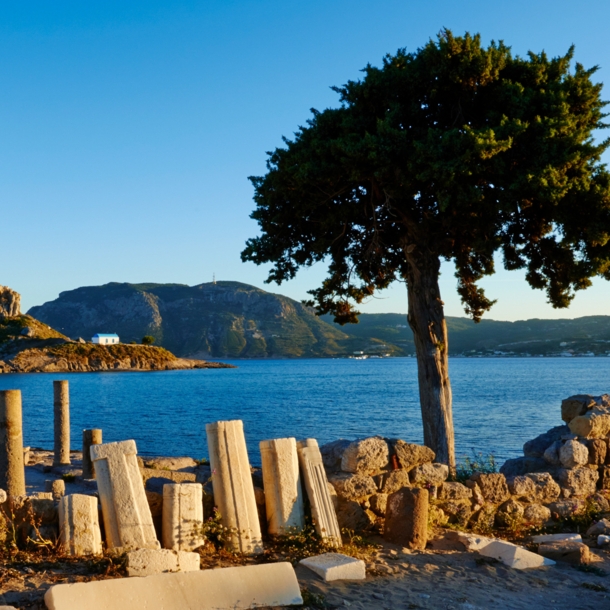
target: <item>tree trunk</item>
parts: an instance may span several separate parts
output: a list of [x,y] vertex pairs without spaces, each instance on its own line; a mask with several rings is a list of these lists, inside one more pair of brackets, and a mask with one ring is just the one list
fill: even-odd
[[417,359],[419,388],[424,434],[424,444],[436,452],[436,461],[447,464],[451,469],[455,468],[454,434],[452,415],[452,396],[448,372],[448,343],[446,322],[438,282],[440,262],[438,257],[411,245],[405,248],[405,254],[410,267],[406,277],[408,294],[408,321],[413,333]]

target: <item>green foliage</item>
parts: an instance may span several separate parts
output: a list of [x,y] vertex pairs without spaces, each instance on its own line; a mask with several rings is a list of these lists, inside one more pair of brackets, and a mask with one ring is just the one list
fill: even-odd
[[303,608],[309,608],[313,610],[323,610],[328,608],[325,600],[325,596],[321,594],[310,591],[306,588],[302,588],[301,591],[301,595],[303,599]]
[[496,473],[498,469],[493,453],[485,455],[481,452],[477,452],[473,450],[472,457],[466,456],[457,461],[455,475],[451,479],[462,483],[466,481],[475,473]]
[[252,178],[256,208],[251,217],[259,223],[261,236],[248,240],[242,260],[274,264],[267,281],[283,282],[294,277],[300,267],[328,260],[329,276],[318,289],[311,291],[320,313],[332,313],[339,323],[357,321],[354,305],[422,268],[437,270],[440,259],[452,260],[456,264],[459,293],[467,313],[477,321],[493,305],[477,282],[494,272],[494,253],[501,251],[506,269],[526,269],[530,286],[544,290],[554,307],[567,307],[577,291],[589,286],[594,275],[610,279],[610,177],[600,159],[610,142],[593,143],[593,131],[605,127],[600,83],[592,82],[595,71],[573,63],[573,48],[561,57],[549,58],[544,52],[518,57],[502,42],[483,47],[479,35],[456,37],[446,30],[412,54],[402,50],[384,58],[382,67],[366,66],[363,79],[336,88],[341,106],[318,112],[285,145],[269,154],[267,175]]
[[141,341],[142,345],[151,345],[155,342],[155,338],[153,336],[149,335],[145,335],[142,339]]

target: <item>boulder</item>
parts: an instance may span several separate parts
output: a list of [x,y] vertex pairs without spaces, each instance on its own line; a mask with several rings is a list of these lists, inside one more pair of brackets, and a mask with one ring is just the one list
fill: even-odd
[[557,476],[557,481],[564,491],[564,496],[566,491],[570,494],[566,497],[586,497],[595,493],[596,489],[596,484],[600,474],[595,470],[588,468],[574,468],[572,469],[559,469]]
[[529,476],[523,475],[507,478],[507,483],[510,493],[515,496],[526,501],[530,501],[534,498],[536,491],[536,486],[533,481]]
[[477,511],[473,513],[469,522],[470,526],[474,531],[485,532],[491,531],[494,528],[496,508],[493,504],[485,504]]
[[406,470],[410,470],[419,465],[424,463],[433,462],[435,458],[435,453],[429,448],[425,446],[415,444],[407,443],[401,440],[395,440],[392,447],[393,452],[396,456],[399,466]]
[[599,485],[600,489],[605,490],[610,490],[610,466],[602,466],[599,470],[600,477],[599,481]]
[[523,517],[524,523],[535,525],[542,525],[551,520],[551,512],[548,507],[538,504],[530,504],[525,507]]
[[453,500],[470,500],[473,495],[473,490],[458,482],[444,482],[440,488],[438,496],[440,500],[446,501]]
[[327,471],[332,472],[336,472],[341,470],[341,463],[343,455],[348,446],[353,442],[345,439],[340,439],[322,445],[319,449],[322,456],[323,463]]
[[533,496],[535,500],[544,504],[555,501],[559,496],[561,492],[561,488],[548,472],[543,472],[541,473],[529,473],[526,475],[535,485],[534,495]]
[[355,501],[350,501],[339,498],[338,504],[336,510],[337,520],[341,529],[348,529],[354,531],[362,531],[371,525],[371,520],[364,509]]
[[560,465],[560,457],[559,453],[562,446],[562,441],[556,441],[551,444],[543,454],[543,459],[548,463],[556,466]]
[[585,438],[602,438],[606,436],[610,433],[610,407],[596,407],[589,410],[583,415],[578,416],[571,420],[569,424],[570,430],[577,436]]
[[498,507],[495,516],[495,520],[498,525],[511,527],[521,522],[524,514],[524,506],[519,502],[513,499],[510,499]]
[[599,521],[593,524],[586,532],[586,536],[591,536],[606,535],[610,534],[610,520],[604,518]]
[[443,484],[449,476],[449,470],[448,465],[436,463],[427,463],[416,466],[410,473],[411,480],[417,485],[429,485],[437,487]]
[[332,484],[340,498],[351,501],[363,499],[369,496],[376,494],[378,490],[372,477],[361,474],[337,473],[339,474],[332,474],[328,477],[328,481]]
[[605,439],[588,439],[586,443],[588,450],[588,463],[597,466],[603,465],[605,463],[607,452],[607,444]]
[[20,294],[8,287],[0,285],[0,320],[6,317],[13,317],[21,315],[20,306]]
[[581,565],[590,563],[590,552],[589,547],[581,542],[568,540],[563,541],[544,543],[540,544],[538,548],[538,553],[544,557],[555,561],[559,561],[575,565]]
[[384,493],[379,493],[370,497],[369,500],[370,509],[377,515],[384,516],[386,511],[387,501],[388,495]]
[[568,499],[555,502],[549,504],[548,507],[550,509],[552,518],[556,520],[566,519],[580,513],[583,508],[583,504],[581,501],[573,499]]
[[606,497],[600,493],[596,493],[588,499],[593,506],[596,512],[600,512],[605,513],[610,511],[610,503]]
[[587,464],[589,459],[589,453],[587,447],[583,444],[575,440],[569,440],[559,449],[559,458],[562,466],[567,469],[573,468]]
[[568,426],[562,425],[553,428],[531,440],[526,442],[523,447],[524,456],[529,457],[542,458],[547,448],[556,441],[560,440],[562,436],[570,432]]
[[594,397],[590,395],[581,394],[575,395],[563,400],[561,406],[561,414],[562,420],[568,424],[576,417],[585,414],[588,409],[596,405],[596,401]]
[[476,483],[480,487],[482,494],[486,501],[496,504],[499,504],[509,499],[510,495],[505,476],[500,473],[491,473],[487,474],[481,473],[475,473],[470,478],[470,480]]
[[197,462],[191,457],[160,457],[156,458],[149,458],[144,460],[144,464],[146,468],[174,471],[178,471],[189,468],[194,468],[197,466]]
[[341,469],[345,472],[372,475],[377,474],[388,467],[389,463],[389,449],[387,441],[380,437],[371,437],[351,442],[344,451],[341,462]]
[[462,527],[465,527],[468,523],[473,513],[471,503],[469,499],[457,499],[443,502],[442,507],[444,512],[448,517],[448,521],[453,524],[457,524]]
[[411,485],[409,474],[406,470],[395,470],[376,476],[374,479],[378,487],[379,491],[385,494],[390,494],[404,487],[410,487]]
[[508,477],[516,476],[538,471],[542,471],[548,468],[548,463],[541,457],[520,457],[507,460],[499,469],[501,473]]

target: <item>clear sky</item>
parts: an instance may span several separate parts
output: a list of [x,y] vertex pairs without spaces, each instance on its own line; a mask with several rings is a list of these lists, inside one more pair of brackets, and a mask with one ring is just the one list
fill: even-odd
[[[414,51],[446,26],[458,34],[480,32],[485,43],[502,38],[517,54],[545,50],[551,55],[563,54],[573,42],[577,60],[587,66],[600,65],[597,79],[604,82],[610,73],[608,35],[610,1],[516,0],[501,3],[488,0],[375,0],[307,0],[110,1],[91,2],[54,0],[11,2],[1,0],[0,7],[0,219],[1,251],[0,282],[21,292],[25,309],[56,297],[60,291],[112,281],[199,283],[217,279],[243,281],[301,300],[325,276],[322,265],[300,273],[297,279],[281,286],[265,285],[266,268],[241,263],[239,255],[247,238],[257,234],[257,224],[248,217],[253,208],[252,188],[246,176],[264,174],[266,154],[308,119],[310,109],[337,105],[337,96],[329,87],[356,78],[367,63],[379,65],[384,54],[405,47]],[[500,272],[484,282],[490,297],[500,300],[488,317],[509,320],[537,317],[570,317],[610,313],[610,283],[600,280],[578,296],[569,310],[552,310],[541,292],[531,290],[519,272]],[[406,289],[399,284],[361,308],[368,312],[406,312]],[[450,264],[443,267],[441,288],[447,315],[462,315]]]

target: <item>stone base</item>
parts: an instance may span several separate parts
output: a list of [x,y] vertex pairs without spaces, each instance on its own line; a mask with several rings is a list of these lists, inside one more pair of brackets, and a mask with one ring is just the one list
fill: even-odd
[[590,563],[590,554],[589,547],[581,542],[568,540],[539,544],[538,553],[544,557],[554,560],[575,565],[581,565]]
[[308,568],[320,576],[324,581],[345,580],[362,580],[366,578],[365,562],[339,553],[326,553],[321,555],[305,558],[298,563]]

